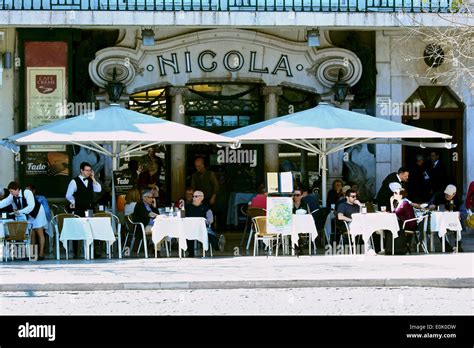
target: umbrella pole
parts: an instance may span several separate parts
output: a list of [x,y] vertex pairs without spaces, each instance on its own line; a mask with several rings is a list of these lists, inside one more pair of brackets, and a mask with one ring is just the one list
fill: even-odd
[[113,214],[116,214],[116,203],[115,184],[115,180],[113,172],[117,170],[118,168],[118,164],[119,158],[117,150],[117,142],[114,141],[112,144],[112,155],[113,153],[112,162],[112,190],[111,194],[112,198],[112,210]]
[[327,192],[327,160],[326,143],[326,139],[322,139],[321,149],[322,163],[322,206],[326,208]]

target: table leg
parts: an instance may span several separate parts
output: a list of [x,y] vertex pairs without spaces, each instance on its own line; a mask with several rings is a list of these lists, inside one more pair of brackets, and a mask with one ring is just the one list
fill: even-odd
[[445,243],[446,235],[444,235],[442,239],[442,251],[444,254],[445,250]]
[[434,252],[434,241],[433,234],[434,233],[430,232],[430,251],[433,252]]

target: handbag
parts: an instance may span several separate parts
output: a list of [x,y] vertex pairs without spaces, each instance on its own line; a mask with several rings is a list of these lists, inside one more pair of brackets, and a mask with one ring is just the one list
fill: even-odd
[[469,214],[465,221],[465,225],[469,228],[474,229],[474,214]]

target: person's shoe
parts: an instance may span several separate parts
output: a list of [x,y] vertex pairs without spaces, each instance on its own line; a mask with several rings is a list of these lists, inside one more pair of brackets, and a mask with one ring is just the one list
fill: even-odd
[[219,238],[218,247],[219,245],[219,251],[224,251],[225,243],[225,237],[222,233]]

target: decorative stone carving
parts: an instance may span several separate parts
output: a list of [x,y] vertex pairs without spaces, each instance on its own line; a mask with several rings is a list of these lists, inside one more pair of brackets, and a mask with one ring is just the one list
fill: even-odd
[[341,68],[343,73],[342,77],[342,81],[352,86],[356,84],[360,80],[362,73],[362,63],[355,53],[345,49],[339,48],[328,48],[317,51],[315,62],[311,68],[307,70],[309,74],[313,74],[318,82],[322,85],[328,88],[332,88],[337,81],[339,71]]

